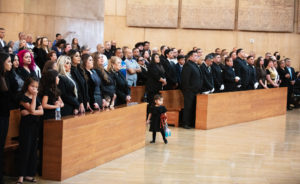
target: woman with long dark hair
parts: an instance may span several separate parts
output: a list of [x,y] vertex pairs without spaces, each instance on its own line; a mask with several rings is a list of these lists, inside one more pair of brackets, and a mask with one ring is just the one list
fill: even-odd
[[36,64],[39,66],[40,70],[43,70],[44,64],[46,63],[48,56],[49,51],[48,44],[49,46],[49,42],[47,38],[48,37],[42,37],[41,39],[41,43],[40,48],[37,49],[35,55],[36,53]]
[[[99,76],[101,80],[102,84],[102,89],[103,97],[107,97],[106,99],[111,99],[110,102],[107,102],[111,108],[114,107],[116,96],[115,82],[114,81],[112,76],[110,75],[109,75],[108,71],[106,71],[104,67],[104,63],[105,63],[103,55],[96,52],[92,54],[93,60],[94,61],[93,68]],[[103,99],[104,102],[106,100],[104,99]]]
[[0,183],[4,183],[3,180],[3,176],[2,172],[3,168],[2,162],[3,164],[3,154],[5,143],[6,138],[8,130],[9,122],[10,108],[9,106],[11,98],[12,93],[10,92],[10,88],[9,81],[7,77],[8,72],[11,70],[12,66],[11,60],[10,56],[6,53],[1,53],[0,51],[0,103],[1,101],[0,110]]
[[81,58],[80,59],[80,54],[78,51],[74,50],[70,50],[68,54],[71,58],[72,65],[71,68],[71,73],[72,77],[76,83],[78,95],[78,100],[80,104],[79,109],[79,113],[83,113],[87,110],[92,110],[90,107],[89,101],[88,88],[87,83],[84,77],[83,70],[80,66]]
[[161,89],[162,91],[162,87],[167,84],[165,75],[165,71],[163,67],[160,62],[160,59],[159,54],[156,53],[152,55],[150,64],[148,68],[148,79],[146,83],[146,86],[147,100],[149,104],[153,104],[155,102],[153,101],[154,95],[158,94]]
[[102,82],[100,77],[99,76],[93,68],[93,57],[88,54],[83,54],[82,57],[82,68],[84,68],[84,72],[86,80],[87,80],[88,86],[89,95],[91,107],[95,110],[100,110],[102,107],[102,92],[101,90],[102,86]]
[[258,89],[268,89],[267,85],[266,74],[267,76],[266,70],[264,66],[264,61],[263,57],[260,56],[256,61],[256,69],[257,79],[259,83]]
[[77,38],[73,38],[72,40],[72,44],[71,45],[73,50],[80,51],[80,46]]

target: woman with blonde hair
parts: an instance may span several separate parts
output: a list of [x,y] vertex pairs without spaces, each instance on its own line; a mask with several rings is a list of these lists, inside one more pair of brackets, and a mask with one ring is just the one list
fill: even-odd
[[61,93],[61,98],[64,103],[64,106],[61,111],[62,115],[62,116],[71,115],[75,114],[74,115],[78,114],[79,105],[77,89],[75,81],[72,77],[70,72],[71,70],[71,58],[68,56],[63,55],[59,57],[57,61],[59,76],[60,79],[58,87],[60,89]]
[[116,94],[117,96],[116,101],[116,105],[121,105],[130,102],[131,98],[130,93],[130,89],[125,78],[121,72],[120,73],[121,65],[121,60],[119,57],[113,56],[109,61],[108,66],[108,70],[113,79],[114,79],[116,87]]

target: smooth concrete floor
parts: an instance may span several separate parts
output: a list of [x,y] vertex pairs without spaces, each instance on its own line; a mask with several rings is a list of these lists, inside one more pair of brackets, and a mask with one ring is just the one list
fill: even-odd
[[[44,180],[39,177],[39,184],[120,184],[192,184],[201,183],[206,184],[210,183],[215,184],[300,184],[300,109],[288,111],[286,116],[280,116],[214,129],[206,131],[193,129],[189,130],[171,127],[172,135],[169,139],[169,144],[165,145],[162,140],[161,135],[157,133],[157,142],[154,144],[149,144],[152,134],[147,131],[146,144],[144,148],[107,163],[61,182],[55,182]],[[16,178],[6,178],[7,183],[15,184]]]

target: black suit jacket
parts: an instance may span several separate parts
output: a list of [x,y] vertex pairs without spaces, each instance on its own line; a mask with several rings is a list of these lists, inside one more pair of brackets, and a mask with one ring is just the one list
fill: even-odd
[[147,70],[143,67],[141,67],[141,72],[137,73],[137,84],[138,86],[145,85],[147,81],[147,77],[148,69]]
[[126,98],[129,94],[130,96],[130,89],[126,80],[123,74],[119,71],[117,72],[111,72],[113,75],[116,87],[116,96],[117,94],[116,102],[116,106],[119,105],[126,104]]
[[181,88],[183,93],[191,92],[194,94],[200,93],[203,85],[203,75],[200,69],[197,64],[191,61],[189,61],[184,64],[181,75]]
[[[91,107],[93,108],[95,106],[93,105],[95,102],[95,98],[101,98],[101,99],[103,98],[102,93],[102,89],[103,87],[102,82],[100,77],[95,70],[90,70],[94,73],[92,74],[97,76],[95,77],[99,77],[100,83],[100,92],[99,96],[95,96],[95,89],[97,84],[93,79],[91,75],[91,73],[86,70],[85,71],[85,72],[88,78],[87,83],[88,86],[89,100],[90,98],[89,102]],[[100,103],[99,101],[98,104],[101,108],[102,104],[102,99]]]
[[202,63],[200,69],[201,67],[201,69],[203,76],[203,84],[201,92],[204,92],[212,90],[214,87],[214,83],[212,71],[213,70],[209,71],[209,70],[205,63]]
[[103,96],[110,96],[111,98],[111,100],[116,92],[115,86],[115,82],[113,78],[112,74],[111,74],[105,70],[103,71],[107,74],[108,78],[108,80],[107,82],[104,78],[104,74],[98,69],[95,69],[95,70],[101,79],[102,83],[102,90]]
[[87,103],[90,99],[89,98],[88,88],[87,83],[84,77],[84,75],[82,69],[78,66],[79,67],[71,66],[71,73],[72,77],[75,81],[77,86],[78,98],[79,103],[83,103],[86,108]]
[[76,96],[74,89],[76,87],[72,81],[66,76],[59,75],[60,80],[58,86],[61,92],[61,98],[64,103],[64,107],[62,109],[62,116],[70,115],[74,115],[73,114],[74,109],[78,109],[79,107],[79,102]]
[[236,91],[237,89],[237,87],[235,87],[239,84],[236,82],[235,81],[235,76],[236,78],[235,72],[233,68],[226,65],[224,68],[223,75],[225,90],[226,91]]
[[3,39],[4,46],[2,46],[1,42],[0,45],[0,52],[4,52],[4,48],[6,45],[6,43]]
[[254,85],[257,81],[256,75],[256,71],[255,67],[251,65],[246,65],[248,66],[249,74],[249,80],[248,89],[254,89]]
[[162,83],[158,80],[161,78],[165,78],[165,72],[162,65],[159,62],[158,64],[153,62],[151,62],[148,68],[148,78],[146,84],[146,90],[147,92],[153,94],[157,94],[161,89],[162,91]]
[[178,62],[175,66],[176,72],[177,84],[178,82],[178,88],[181,88],[181,75],[183,68],[183,66],[182,68]]
[[165,90],[169,90],[173,89],[173,86],[177,83],[176,70],[175,63],[171,62],[173,61],[169,61],[166,59],[162,60],[161,62],[164,68],[167,82],[167,85],[165,86],[164,87]]
[[211,67],[213,76],[214,83],[214,87],[216,92],[220,91],[220,88],[223,83],[223,78],[222,74],[223,70],[222,70],[221,66],[215,63],[213,63]]
[[35,52],[35,61],[36,63],[39,67],[42,72],[44,66],[48,59],[47,53],[44,49],[40,48],[39,48],[35,50],[36,54]]

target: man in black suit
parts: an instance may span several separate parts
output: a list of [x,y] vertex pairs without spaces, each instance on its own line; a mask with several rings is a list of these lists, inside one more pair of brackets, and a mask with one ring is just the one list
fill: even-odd
[[214,83],[212,71],[211,66],[213,62],[213,53],[206,55],[204,62],[203,62],[200,67],[203,75],[203,83],[202,90],[201,90],[203,94],[206,94],[213,93],[215,89],[214,88]]
[[181,88],[181,75],[183,67],[183,66],[185,63],[185,57],[183,55],[179,55],[177,58],[178,63],[177,63],[175,67],[176,67],[176,74],[178,86],[178,88],[182,89]]
[[0,28],[0,51],[4,51],[4,47],[6,46],[6,42],[3,40],[5,36],[5,29],[4,28]]
[[248,88],[249,90],[253,89],[257,89],[257,88],[259,84],[257,80],[256,74],[256,70],[254,66],[254,57],[252,56],[248,56],[247,59],[247,64],[249,72],[249,81]]
[[295,71],[293,67],[291,67],[291,59],[289,58],[285,58],[284,60],[286,65],[286,69],[285,69],[289,75],[289,79],[287,80],[289,80],[288,89],[288,93],[287,106],[288,110],[290,110],[293,108],[289,105],[291,105],[293,100],[292,99],[292,94],[294,90],[294,88],[295,82],[297,77]]
[[197,52],[193,51],[191,51],[187,54],[187,58],[188,60],[183,66],[181,77],[182,91],[184,98],[184,102],[183,123],[183,128],[188,129],[190,129],[195,123],[196,98],[197,93],[200,93],[203,83],[203,77],[200,69],[197,64]]
[[162,64],[164,68],[167,81],[167,85],[164,88],[164,90],[169,90],[176,89],[178,86],[176,75],[176,70],[175,63],[171,60],[174,58],[173,55],[173,51],[171,49],[167,49],[166,51],[165,49],[165,55],[166,59],[161,61]]
[[233,68],[234,66],[236,77],[237,75],[240,79],[241,85],[238,85],[239,90],[248,90],[249,80],[250,79],[249,68],[247,65],[247,62],[245,60],[245,53],[243,49],[241,48],[237,50],[237,57],[234,61],[234,63]]
[[215,53],[214,56],[213,63],[211,67],[212,71],[214,84],[215,92],[222,92],[224,89],[223,76],[222,78],[223,74],[222,76],[223,71],[220,65],[221,63],[221,58],[219,54],[217,53]]

